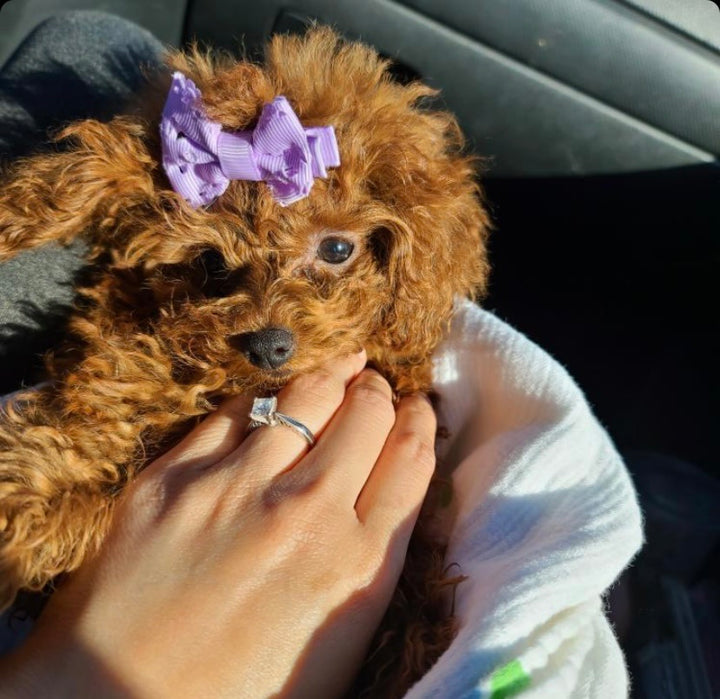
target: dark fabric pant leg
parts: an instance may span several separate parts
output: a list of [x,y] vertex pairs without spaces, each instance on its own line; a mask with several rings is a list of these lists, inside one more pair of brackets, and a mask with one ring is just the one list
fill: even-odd
[[36,150],[46,140],[48,131],[60,127],[65,123],[85,118],[110,119],[143,83],[143,67],[157,67],[163,47],[152,34],[125,19],[95,11],[76,11],[60,14],[47,20],[34,29],[0,70],[0,157],[15,157]]
[[[157,66],[163,47],[149,32],[126,20],[96,11],[77,11],[60,14],[43,22],[24,41],[0,71],[0,160],[6,161],[47,148],[48,132],[74,120],[85,118],[108,119],[118,112],[129,97],[143,83],[143,68]],[[25,252],[0,265],[0,395],[34,381],[42,352],[53,345],[61,333],[67,313],[74,297],[73,284],[83,265],[83,246],[79,243],[65,248],[53,245]]]

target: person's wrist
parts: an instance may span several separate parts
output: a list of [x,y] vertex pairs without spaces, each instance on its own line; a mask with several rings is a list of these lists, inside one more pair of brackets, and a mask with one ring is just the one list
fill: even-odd
[[[36,656],[34,650],[38,643],[32,635],[24,645],[10,653],[0,658],[0,696],[21,699],[39,696],[49,696],[48,690],[52,688],[51,681],[52,668],[59,663],[50,657]],[[51,691],[53,696],[59,696],[63,694],[62,688],[64,684],[63,678],[55,678],[55,689]],[[43,657],[44,662],[38,664],[37,657]]]
[[50,638],[39,627],[21,647],[0,659],[0,696],[15,699],[34,699],[41,696],[61,699],[82,696],[93,696],[106,698],[127,695],[112,684],[90,653],[84,650],[68,635]]

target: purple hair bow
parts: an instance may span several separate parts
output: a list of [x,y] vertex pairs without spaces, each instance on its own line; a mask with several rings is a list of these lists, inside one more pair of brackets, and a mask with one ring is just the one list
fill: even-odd
[[315,177],[327,177],[327,167],[336,167],[341,163],[333,127],[304,128],[285,97],[280,96],[264,106],[255,129],[250,131],[225,132],[220,125],[207,117],[202,105],[202,96],[195,84],[180,72],[175,72],[164,108],[160,127],[163,167],[174,190],[188,201],[193,208],[208,205],[224,192],[232,179],[265,181],[279,205],[286,206],[309,195]]

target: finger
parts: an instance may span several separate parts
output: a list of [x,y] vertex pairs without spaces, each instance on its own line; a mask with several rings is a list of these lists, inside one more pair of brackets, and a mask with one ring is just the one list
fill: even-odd
[[174,447],[150,465],[146,471],[163,470],[168,471],[178,468],[185,470],[202,469],[220,461],[235,450],[246,436],[249,422],[249,413],[252,403],[252,397],[244,395],[230,397],[222,403],[217,410],[208,416]]
[[348,387],[344,402],[331,421],[308,459],[311,463],[303,468],[312,471],[314,466],[323,470],[325,479],[337,495],[338,500],[345,502],[349,510],[354,504],[381,452],[395,422],[395,412],[391,387],[385,379],[376,371],[368,369],[359,374]]
[[[334,360],[315,371],[295,378],[277,395],[277,410],[306,426],[317,439],[342,403],[347,387],[363,368],[366,362],[366,355],[363,351],[357,354]],[[230,458],[234,461],[242,461],[246,464],[254,464],[259,473],[268,479],[290,467],[308,451],[309,443],[300,433],[285,425],[278,425],[273,427],[263,426],[254,430]]]
[[388,537],[398,534],[398,528],[402,527],[408,539],[433,475],[435,464],[434,440],[436,428],[436,419],[428,399],[420,394],[401,399],[397,409],[395,424],[389,435],[379,458],[356,502],[356,510],[359,520],[386,533]]

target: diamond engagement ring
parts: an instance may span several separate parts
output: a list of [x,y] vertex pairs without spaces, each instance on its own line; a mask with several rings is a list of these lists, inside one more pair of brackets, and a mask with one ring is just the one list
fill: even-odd
[[255,398],[249,415],[250,421],[248,428],[250,431],[262,426],[271,426],[284,425],[294,430],[306,439],[312,447],[315,443],[315,438],[312,432],[302,423],[276,410],[277,406],[277,398],[273,396],[271,397]]

